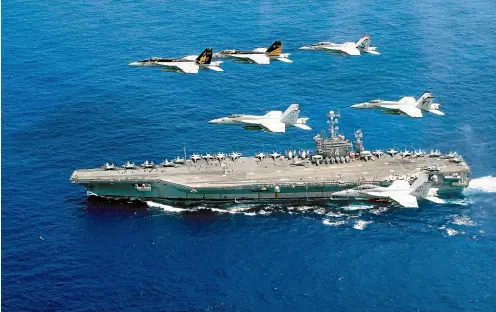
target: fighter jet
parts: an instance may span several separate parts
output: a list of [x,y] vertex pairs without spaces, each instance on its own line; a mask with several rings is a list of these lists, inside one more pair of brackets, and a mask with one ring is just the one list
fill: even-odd
[[281,154],[277,152],[272,152],[274,153],[271,153],[267,156],[269,156],[274,160],[275,160],[283,155],[281,155]]
[[261,160],[267,156],[265,153],[261,152],[260,152],[256,154],[255,157],[256,158],[260,160]]
[[426,111],[438,115],[446,115],[439,110],[440,104],[433,103],[434,96],[433,98],[431,91],[425,91],[416,101],[414,97],[404,97],[397,101],[389,101],[381,100],[377,99],[362,103],[358,104],[351,105],[352,108],[358,108],[363,109],[374,108],[383,109],[387,113],[397,113],[409,116],[415,118],[419,118],[423,117],[422,111]]
[[361,185],[351,189],[336,192],[331,194],[331,199],[336,200],[363,200],[375,202],[380,202],[385,200],[394,202],[406,208],[418,208],[417,198],[422,198],[440,204],[444,203],[445,201],[437,197],[435,189],[430,189],[431,184],[428,180],[428,174],[421,174],[411,186],[406,180],[396,180],[388,187],[384,187],[368,184]]
[[288,58],[289,54],[285,53],[281,53],[283,47],[281,41],[277,40],[268,48],[257,48],[251,51],[224,50],[214,55],[215,58],[232,58],[236,62],[246,63],[265,64],[270,64],[270,60],[275,60],[289,63],[293,62]]
[[393,148],[391,148],[386,152],[389,154],[393,157],[394,155],[398,153],[398,151]]
[[195,153],[191,155],[190,159],[194,162],[196,163],[198,161],[202,159],[201,155]]
[[298,104],[291,104],[284,113],[280,111],[271,111],[262,116],[255,115],[235,114],[226,117],[210,120],[209,123],[220,124],[244,124],[246,129],[254,129],[282,133],[286,131],[286,127],[297,127],[306,130],[311,130],[311,128],[305,124],[309,118],[298,118],[299,112],[300,112]]
[[160,58],[154,57],[147,59],[130,63],[129,66],[159,66],[163,67],[167,71],[176,71],[174,72],[193,74],[198,72],[200,68],[208,69],[216,71],[222,71],[224,70],[218,66],[223,62],[218,61],[216,62],[212,62],[212,48],[206,48],[199,56],[195,55],[190,55],[180,59],[164,58]]
[[241,157],[241,153],[237,152],[232,152],[229,156],[233,161]]
[[344,55],[357,56],[361,55],[361,53],[367,53],[372,54],[379,55],[380,53],[376,51],[376,47],[370,47],[371,40],[369,35],[363,35],[358,42],[347,42],[340,44],[335,43],[331,42],[319,42],[315,44],[304,46],[299,49],[304,50],[322,50],[327,51],[332,53],[336,53]]
[[132,162],[127,161],[126,162],[122,167],[125,169],[137,169],[137,167],[134,162],[130,163]]
[[179,166],[172,161],[169,161],[166,159],[159,165],[162,167],[176,167]]
[[117,170],[118,168],[116,167],[114,163],[110,164],[107,161],[102,167],[102,169],[107,170]]
[[146,168],[155,168],[155,165],[152,160],[150,163],[147,159],[143,164],[140,165],[141,167]]
[[220,152],[216,154],[215,158],[220,161],[224,160],[226,157],[225,153],[222,153]]

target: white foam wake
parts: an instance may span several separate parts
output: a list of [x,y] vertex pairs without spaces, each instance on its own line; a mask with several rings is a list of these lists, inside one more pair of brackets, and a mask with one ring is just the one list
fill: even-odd
[[146,201],[146,205],[147,203],[148,207],[155,208],[159,208],[165,210],[163,211],[172,212],[181,212],[188,211],[188,209],[180,208],[167,205],[154,202],[150,201]]
[[157,208],[161,209],[166,212],[180,213],[188,211],[191,212],[204,210],[208,210],[213,212],[222,213],[239,214],[243,214],[249,216],[253,216],[257,213],[247,211],[251,208],[249,207],[242,207],[230,209],[224,209],[214,208],[202,207],[194,209],[191,209],[175,207],[169,205],[158,203],[151,201],[145,201],[149,208]]
[[250,208],[251,207],[247,207],[245,208],[234,208],[228,209],[210,208],[203,208],[210,210],[214,212],[221,213],[239,214],[243,214],[249,216],[253,216],[257,214],[254,212],[247,212]]
[[474,221],[471,220],[469,216],[463,215],[460,216],[456,215],[453,217],[453,221],[450,223],[457,225],[471,226],[475,226],[476,225]]
[[332,221],[328,219],[324,219],[323,222],[323,224],[331,226],[335,226],[336,227],[342,225],[346,224],[344,220],[338,221]]
[[364,230],[364,229],[367,225],[372,223],[372,221],[371,221],[358,220],[354,223],[353,228],[359,230]]
[[496,176],[485,176],[487,177],[483,177],[471,180],[467,189],[469,191],[476,191],[483,192],[492,193],[496,192]]
[[357,203],[354,203],[343,207],[343,210],[348,211],[365,210],[371,209],[374,208],[374,205]]
[[460,234],[465,234],[465,232],[461,232],[456,230],[455,229],[446,227],[446,225],[442,225],[442,226],[438,228],[441,230],[445,230],[448,235],[448,236],[452,236]]

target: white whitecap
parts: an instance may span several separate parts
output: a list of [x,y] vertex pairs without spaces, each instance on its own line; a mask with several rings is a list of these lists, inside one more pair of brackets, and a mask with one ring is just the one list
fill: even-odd
[[327,213],[326,216],[337,218],[342,217],[346,217],[347,215],[342,213],[331,211]]
[[354,229],[361,230],[365,229],[365,228],[367,225],[372,223],[372,221],[356,220],[353,226]]
[[450,223],[457,225],[471,226],[475,226],[476,225],[474,221],[471,220],[468,216],[464,215],[460,216],[455,216],[453,217],[453,221]]
[[449,236],[457,235],[459,232],[456,230],[450,228],[446,228],[446,231]]
[[340,226],[345,224],[345,221],[341,220],[342,221],[332,221],[328,219],[325,219],[321,222],[323,222],[323,224],[330,226]]
[[347,211],[364,210],[372,209],[374,207],[373,205],[361,204],[350,204],[352,205],[344,206],[343,209]]
[[378,208],[369,210],[371,211],[369,212],[375,215],[379,215],[383,213],[388,211],[390,209],[386,207],[380,207]]

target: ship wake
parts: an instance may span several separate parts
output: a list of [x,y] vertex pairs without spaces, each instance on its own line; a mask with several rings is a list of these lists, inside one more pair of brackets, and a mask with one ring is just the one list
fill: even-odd
[[239,207],[227,209],[214,208],[214,207],[199,206],[194,208],[184,208],[176,207],[165,204],[155,202],[151,201],[146,201],[147,206],[151,208],[161,209],[165,212],[174,213],[186,213],[191,212],[189,213],[208,212],[222,213],[237,214],[242,214],[250,216],[256,215],[258,213],[252,212],[253,208],[249,206],[245,207]]
[[465,191],[465,193],[495,193],[496,191],[496,176],[490,175],[491,176],[487,176],[471,180],[468,187]]

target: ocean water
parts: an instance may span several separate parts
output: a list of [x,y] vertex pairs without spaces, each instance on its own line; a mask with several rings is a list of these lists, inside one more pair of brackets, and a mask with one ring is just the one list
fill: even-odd
[[[8,0],[2,2],[2,311],[496,311],[496,177],[496,104],[493,93],[496,88],[496,6],[493,1],[273,1],[77,1],[46,2]],[[182,154],[184,144],[190,152],[240,151],[246,154],[288,148],[313,148],[312,137],[327,125],[325,115],[330,109],[342,111],[341,131],[350,137],[355,129],[362,128],[366,148],[439,148],[444,151],[457,150],[471,164],[474,181],[462,197],[448,198],[446,206],[422,202],[418,211],[363,204],[316,206],[239,205],[227,212],[225,207],[202,206],[199,212],[150,202],[138,206],[125,203],[88,202],[84,189],[68,182],[73,169],[99,166],[106,161],[156,161]],[[278,38],[283,41],[285,52],[291,53],[292,64],[273,62],[269,67],[223,62],[224,73],[201,71],[197,76],[167,73],[155,68],[132,68],[127,63],[152,56],[180,56],[200,53],[205,47],[248,49],[269,45]],[[291,129],[284,134],[273,134],[208,124],[208,120],[232,113],[258,113],[272,109],[284,109],[291,103],[298,103],[314,131]],[[371,111],[354,111],[348,106],[372,98],[396,99],[408,95],[417,96],[427,89],[431,90],[447,116],[426,115],[418,120]],[[383,54],[357,57],[331,56],[321,52],[297,50],[299,46],[319,41],[357,41],[364,32],[371,35],[372,43]]]

